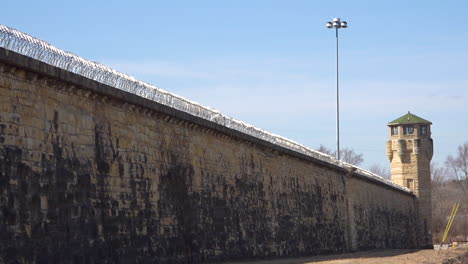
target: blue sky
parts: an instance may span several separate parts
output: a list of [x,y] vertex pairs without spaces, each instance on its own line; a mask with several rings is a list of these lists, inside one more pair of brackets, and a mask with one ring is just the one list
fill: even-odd
[[85,58],[103,63],[166,90],[219,110],[233,117],[314,148],[321,144],[335,149],[335,38],[333,30],[327,29],[324,23],[337,16],[348,22],[349,28],[340,31],[341,146],[352,148],[365,156],[364,168],[374,164],[389,167],[385,152],[385,143],[388,137],[387,123],[409,111],[433,122],[433,135],[435,146],[434,160],[442,164],[447,155],[455,152],[457,146],[468,140],[468,29],[465,25],[468,11],[468,1],[254,1],[199,1],[8,1],[2,4],[0,23],[45,40],[56,46]]

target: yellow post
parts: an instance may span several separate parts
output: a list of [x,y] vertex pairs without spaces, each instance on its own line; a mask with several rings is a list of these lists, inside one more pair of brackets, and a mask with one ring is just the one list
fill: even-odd
[[452,221],[451,221],[449,226],[448,229],[448,230],[446,235],[447,237],[450,230],[454,220],[460,204],[458,203],[457,203],[454,214],[453,213]]
[[446,227],[444,231],[444,233],[442,237],[441,243],[443,243],[445,240],[446,234],[450,223],[452,219],[453,214],[455,210],[456,204],[454,204],[453,208],[452,206],[451,215],[450,213],[449,219],[447,223]]
[[451,227],[454,220],[459,207],[459,203],[456,203],[454,206],[453,211],[452,209],[453,214],[451,214],[451,219],[450,217],[449,222],[446,229],[444,236],[442,240],[442,243],[444,243],[444,242],[447,237]]

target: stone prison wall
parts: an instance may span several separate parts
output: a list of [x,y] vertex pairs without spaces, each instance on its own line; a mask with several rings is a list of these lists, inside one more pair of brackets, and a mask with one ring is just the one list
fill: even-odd
[[412,193],[345,168],[289,150],[143,98],[102,84],[22,55],[0,48],[0,263],[195,263],[317,255],[378,248],[409,248],[418,246],[415,228],[417,200]]

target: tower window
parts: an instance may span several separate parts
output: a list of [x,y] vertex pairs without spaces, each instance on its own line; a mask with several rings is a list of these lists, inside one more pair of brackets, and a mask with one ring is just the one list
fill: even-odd
[[420,128],[420,133],[418,133],[422,136],[428,135],[427,134],[427,126],[425,125],[421,125]]
[[413,179],[407,179],[407,183],[406,185],[408,186],[405,186],[411,190],[414,190],[414,183]]
[[404,135],[412,135],[414,132],[414,126],[412,125],[406,125],[403,127],[404,133]]
[[398,135],[398,127],[396,126],[391,126],[391,135]]

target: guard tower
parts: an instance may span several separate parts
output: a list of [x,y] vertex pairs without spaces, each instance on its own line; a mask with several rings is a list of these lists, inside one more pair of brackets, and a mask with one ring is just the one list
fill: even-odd
[[391,180],[397,184],[408,188],[413,191],[418,198],[418,219],[416,221],[419,230],[418,243],[423,247],[432,247],[432,232],[431,185],[430,164],[433,154],[433,142],[431,136],[431,122],[417,116],[409,112],[394,121],[388,123],[390,138],[387,142],[387,155],[391,164]]

